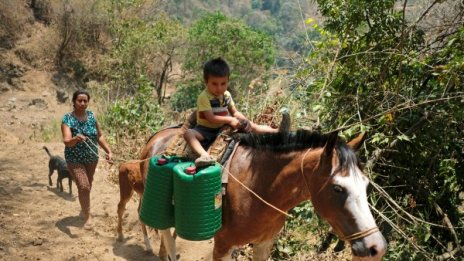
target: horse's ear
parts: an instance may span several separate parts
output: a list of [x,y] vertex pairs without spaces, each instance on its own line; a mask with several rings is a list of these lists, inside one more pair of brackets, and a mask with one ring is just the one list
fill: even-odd
[[365,132],[364,132],[360,134],[355,138],[349,142],[346,144],[355,151],[358,151],[363,143],[367,136]]
[[285,133],[289,132],[291,124],[291,119],[289,113],[287,111],[283,111],[282,114],[282,119],[279,128],[279,132],[281,133]]
[[324,147],[324,150],[322,154],[322,158],[332,157],[333,150],[337,142],[338,138],[338,131],[333,131],[335,132],[330,133],[327,141]]

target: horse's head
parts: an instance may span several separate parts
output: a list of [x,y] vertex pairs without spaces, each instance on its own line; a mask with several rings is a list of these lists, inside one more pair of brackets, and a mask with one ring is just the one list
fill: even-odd
[[364,134],[360,136],[347,144],[339,141],[337,133],[332,133],[329,137],[320,155],[320,158],[314,174],[310,176],[308,183],[313,205],[318,213],[329,222],[336,234],[343,240],[350,242],[354,260],[380,260],[385,253],[387,247],[387,243],[379,230],[371,213],[368,204],[366,190],[369,183],[368,179],[363,173],[355,153],[361,146],[364,139]]

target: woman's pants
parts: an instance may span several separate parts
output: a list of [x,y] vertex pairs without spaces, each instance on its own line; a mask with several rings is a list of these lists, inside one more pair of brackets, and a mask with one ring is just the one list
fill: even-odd
[[90,214],[90,193],[92,185],[94,173],[98,162],[89,164],[69,163],[68,161],[67,165],[70,172],[78,189],[78,196],[82,211],[86,217]]

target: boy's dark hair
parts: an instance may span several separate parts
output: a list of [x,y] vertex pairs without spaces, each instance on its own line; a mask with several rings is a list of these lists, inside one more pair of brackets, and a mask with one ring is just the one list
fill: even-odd
[[90,100],[90,94],[85,90],[81,89],[76,91],[73,93],[72,99],[73,104],[74,103],[79,95],[83,94],[87,96],[89,102]]
[[218,77],[229,76],[230,74],[230,69],[228,64],[227,63],[222,57],[219,57],[214,59],[210,60],[204,64],[203,71],[204,80],[207,81],[209,76],[214,76]]

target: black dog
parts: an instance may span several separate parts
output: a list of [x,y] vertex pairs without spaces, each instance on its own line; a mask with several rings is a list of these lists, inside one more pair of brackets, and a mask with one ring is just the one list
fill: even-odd
[[58,173],[57,182],[57,189],[58,187],[62,193],[63,191],[62,179],[67,178],[68,178],[69,184],[69,193],[72,194],[72,178],[67,167],[66,161],[62,158],[61,157],[56,155],[52,155],[46,146],[42,147],[46,151],[50,158],[49,163],[49,185],[52,186],[52,182],[51,177],[56,169]]

